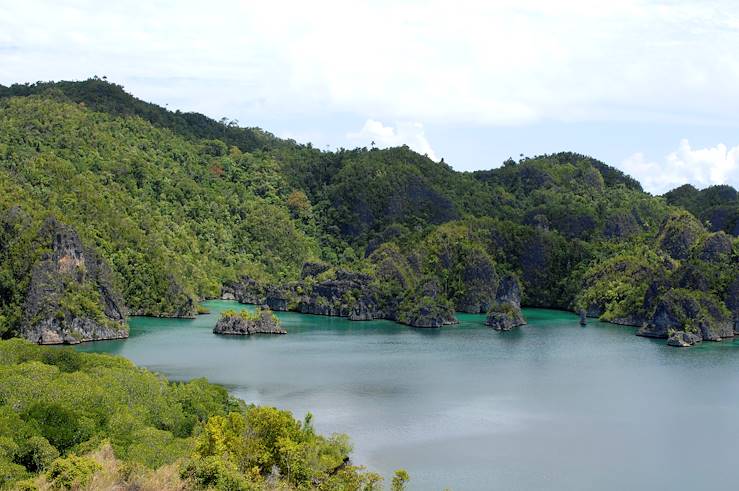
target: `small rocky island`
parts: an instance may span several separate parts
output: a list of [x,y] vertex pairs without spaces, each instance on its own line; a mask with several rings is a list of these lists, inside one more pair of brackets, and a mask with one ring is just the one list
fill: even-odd
[[496,292],[496,300],[489,312],[486,320],[486,324],[496,330],[501,331],[507,331],[527,323],[521,312],[521,291],[518,279],[512,275],[508,275],[502,279]]
[[232,335],[273,334],[287,334],[286,330],[280,326],[280,321],[269,308],[259,308],[253,313],[246,310],[242,310],[238,312],[232,310],[224,311],[213,329],[214,334]]

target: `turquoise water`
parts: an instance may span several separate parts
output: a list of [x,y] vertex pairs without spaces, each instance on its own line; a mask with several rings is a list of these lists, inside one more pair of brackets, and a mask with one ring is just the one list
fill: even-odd
[[739,489],[739,472],[734,470],[739,459],[739,342],[707,343],[692,349],[668,348],[663,341],[635,337],[632,329],[594,322],[582,329],[575,315],[545,310],[525,310],[530,325],[503,334],[483,326],[484,316],[460,314],[460,325],[436,330],[414,329],[384,321],[364,322],[289,313],[278,313],[289,334],[285,336],[222,337],[211,334],[219,311],[236,306],[232,301],[205,302],[213,313],[190,320],[132,318],[129,340],[95,342],[79,346],[80,350],[116,353],[177,380],[204,376],[247,401],[290,409],[299,417],[311,410],[319,431],[349,433],[355,445],[353,460],[387,476],[400,466],[410,471],[412,490],[514,490]]

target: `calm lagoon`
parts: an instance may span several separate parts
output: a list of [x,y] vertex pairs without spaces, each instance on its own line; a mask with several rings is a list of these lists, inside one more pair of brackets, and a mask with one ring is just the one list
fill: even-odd
[[524,309],[529,325],[510,332],[497,332],[484,326],[484,316],[459,314],[460,325],[437,329],[415,329],[385,321],[360,322],[291,313],[277,313],[289,334],[285,336],[218,337],[211,332],[221,310],[243,307],[228,301],[204,302],[211,312],[194,320],[132,318],[130,339],[89,343],[78,346],[78,350],[115,353],[178,381],[205,376],[250,403],[271,405],[290,410],[298,417],[312,411],[316,428],[323,433],[342,432],[350,435],[354,444],[353,460],[389,478],[395,468],[406,468],[411,475],[410,490],[513,490],[738,489],[739,480],[739,342],[706,343],[691,349],[669,348],[663,341],[635,337],[633,329],[593,321],[582,329],[575,315],[548,310]]

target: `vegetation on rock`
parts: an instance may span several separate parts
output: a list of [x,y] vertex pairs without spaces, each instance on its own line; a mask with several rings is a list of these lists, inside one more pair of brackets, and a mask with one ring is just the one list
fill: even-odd
[[238,312],[231,310],[227,310],[222,313],[220,318],[214,327],[213,332],[217,334],[242,335],[261,334],[285,334],[288,332],[280,326],[280,320],[272,311],[267,308],[258,308],[253,313],[245,309]]
[[[507,161],[495,169],[464,174],[405,148],[324,151],[225,121],[217,122],[200,115],[175,112],[133,98],[116,85],[93,78],[84,82],[41,83],[0,88],[0,328],[5,338],[21,332],[33,266],[47,251],[35,238],[49,216],[75,230],[85,248],[100,257],[111,271],[111,287],[133,315],[195,316],[197,299],[226,295],[247,303],[267,304],[271,309],[344,316],[357,320],[386,318],[422,327],[454,323],[454,311],[487,313],[493,306],[500,278],[513,274],[520,280],[523,306],[581,310],[608,321],[639,326],[651,323],[663,296],[673,287],[707,297],[737,321],[734,289],[739,273],[735,219],[736,191],[725,185],[700,191],[685,186],[658,198],[645,193],[634,179],[590,157],[569,152]],[[66,307],[80,306],[70,320],[87,312],[104,311],[105,305],[92,288],[70,289]]]

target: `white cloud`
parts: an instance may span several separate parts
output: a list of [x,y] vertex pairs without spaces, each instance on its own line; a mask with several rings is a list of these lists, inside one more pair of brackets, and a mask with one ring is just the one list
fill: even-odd
[[374,142],[377,147],[382,148],[406,145],[420,154],[425,154],[433,160],[439,161],[425,135],[424,129],[422,123],[412,122],[398,122],[395,127],[391,126],[386,126],[381,122],[369,118],[358,132],[347,134],[347,139],[359,146],[369,146]]
[[591,0],[461,0],[351,1],[337,0],[252,2],[225,0],[208,7],[195,0],[140,2],[101,2],[90,0],[0,0],[0,83],[107,75],[145,97],[154,97],[214,115],[255,116],[262,114],[301,115],[323,112],[348,113],[382,120],[458,124],[517,124],[545,121],[601,121],[605,120],[734,121],[739,107],[739,4],[732,0],[706,2],[638,0],[595,2]]
[[[529,124],[534,148],[544,127],[566,123],[617,123],[619,132],[633,122],[686,128],[735,127],[739,110],[739,2],[728,0],[695,1],[691,0],[455,0],[274,0],[268,1],[220,0],[212,5],[194,0],[173,0],[100,2],[96,0],[0,0],[0,83],[86,78],[96,73],[123,85],[136,96],[178,109],[199,111],[216,118],[225,116],[303,139],[346,133],[346,121],[418,122],[379,128],[375,140],[387,145],[403,143],[434,155],[418,123],[440,135],[444,126],[461,130]],[[714,154],[685,157],[679,148],[674,159],[656,162],[636,153],[625,162],[650,190],[662,189],[691,179],[697,184],[737,180],[730,149],[723,164],[717,163]],[[474,146],[465,142],[456,156],[451,144],[439,136],[434,145],[453,162]],[[489,166],[496,148],[485,148],[467,167]],[[321,144],[342,145],[342,140],[325,138]],[[697,132],[679,130],[678,134],[698,138]],[[691,162],[705,162],[697,169]]]
[[699,149],[693,149],[687,139],[682,139],[677,150],[666,155],[663,160],[658,162],[648,160],[643,153],[635,153],[622,162],[621,169],[639,180],[647,191],[657,194],[661,194],[683,184],[690,183],[700,188],[718,184],[730,184],[736,186],[739,182],[739,145],[729,149],[725,144],[719,144],[715,147]]

